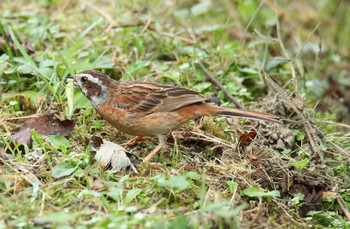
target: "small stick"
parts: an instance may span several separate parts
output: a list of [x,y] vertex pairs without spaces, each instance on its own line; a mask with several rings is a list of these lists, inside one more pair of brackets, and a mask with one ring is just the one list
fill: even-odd
[[121,28],[138,27],[147,25],[147,23],[142,22],[138,22],[140,23],[130,24],[114,25],[111,27],[112,29]]
[[205,76],[213,82],[219,89],[223,91],[226,96],[239,108],[241,109],[245,109],[243,105],[234,97],[233,96],[232,94],[228,92],[221,82],[216,79],[215,76],[213,76],[203,64],[201,61],[198,61],[198,65],[203,72]]
[[342,197],[339,194],[336,199],[341,209],[348,220],[349,222],[350,220],[350,213],[349,209],[346,204]]

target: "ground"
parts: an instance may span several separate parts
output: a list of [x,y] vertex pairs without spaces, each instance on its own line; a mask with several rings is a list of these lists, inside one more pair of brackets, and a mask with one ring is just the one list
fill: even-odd
[[[99,1],[59,0],[15,1],[3,0],[0,4],[0,137],[0,228],[44,228],[51,227],[80,228],[247,228],[350,228],[350,182],[350,117],[349,36],[350,4],[345,1],[230,1],[226,0],[150,1]],[[167,136],[167,147],[155,156],[150,164],[143,165],[139,163],[157,144],[156,140],[141,142],[128,150],[128,157],[138,170],[137,174],[129,169],[118,171],[98,165],[93,159],[94,153],[91,147],[97,137],[119,144],[125,143],[133,137],[119,132],[101,119],[81,92],[67,83],[69,76],[88,69],[101,70],[115,79],[148,81],[185,87],[212,97],[213,102],[225,107],[239,107],[276,114],[283,117],[283,124],[219,117],[208,117],[187,123]]]

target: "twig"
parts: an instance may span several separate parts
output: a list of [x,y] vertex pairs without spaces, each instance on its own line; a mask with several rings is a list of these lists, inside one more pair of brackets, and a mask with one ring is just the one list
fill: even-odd
[[216,79],[208,70],[203,64],[201,61],[198,61],[198,65],[208,79],[212,81],[219,89],[223,91],[226,96],[239,108],[241,109],[245,109],[243,105],[234,97],[233,97],[231,93],[228,92],[221,82]]
[[349,161],[350,158],[350,153],[346,151],[339,146],[333,142],[330,141],[329,143],[333,145],[338,151],[339,152],[345,156]]
[[202,137],[202,140],[215,143],[227,146],[227,147],[234,148],[234,144],[233,144],[222,139],[216,137],[212,137],[199,132],[194,131],[190,131],[190,133],[191,133],[198,136]]
[[6,118],[6,120],[16,120],[25,119],[29,119],[34,118],[40,116],[37,114],[32,114],[34,115],[24,116],[18,117]]
[[349,222],[350,220],[350,213],[349,209],[346,204],[342,197],[339,194],[336,199],[341,209],[348,220]]
[[295,61],[301,52],[304,48],[306,44],[310,39],[311,37],[315,32],[317,30],[321,23],[318,23],[314,28],[307,38],[303,43],[301,47],[296,54],[293,59],[293,61]]
[[118,25],[114,25],[111,27],[112,29],[123,28],[137,27],[144,26],[146,25],[148,21],[146,23],[142,22],[137,23],[133,24],[126,24]]
[[282,98],[296,113],[301,119],[309,140],[311,147],[313,152],[317,154],[322,162],[323,162],[323,156],[320,151],[315,141],[314,134],[313,136],[311,125],[309,121],[307,120],[305,116],[295,105],[277,84],[264,72],[263,72],[266,82],[271,86],[280,94]]
[[150,20],[147,20],[146,25],[145,23],[144,27],[140,33],[140,35],[144,33],[146,30],[150,29],[152,21],[153,20],[148,19]]
[[189,39],[183,37],[175,36],[177,35],[162,32],[158,32],[151,28],[148,28],[148,29],[157,33],[165,37],[171,38],[173,39],[177,39],[191,45],[195,44],[196,42],[193,41]]

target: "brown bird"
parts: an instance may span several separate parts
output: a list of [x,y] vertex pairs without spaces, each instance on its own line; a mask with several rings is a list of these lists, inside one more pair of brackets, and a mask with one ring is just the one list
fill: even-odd
[[119,130],[125,133],[138,136],[156,136],[159,140],[159,144],[142,162],[148,162],[165,144],[165,135],[172,130],[178,128],[183,122],[203,116],[213,116],[218,115],[270,121],[275,122],[280,122],[281,117],[276,115],[245,110],[220,107],[212,104],[207,103],[211,98],[188,89],[165,85],[147,82],[131,81],[117,81],[112,79],[102,72],[94,70],[87,70],[73,76],[76,84],[83,93],[90,101],[92,105],[101,116],[104,119]]

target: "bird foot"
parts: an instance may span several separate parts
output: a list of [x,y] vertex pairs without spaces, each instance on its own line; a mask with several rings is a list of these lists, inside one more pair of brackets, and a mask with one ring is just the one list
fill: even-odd
[[137,143],[146,141],[150,141],[153,139],[150,137],[138,136],[134,138],[126,143],[121,144],[122,146],[126,148],[130,148],[136,145]]

